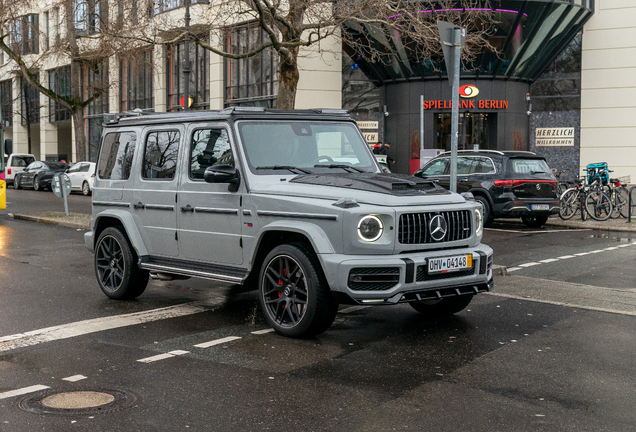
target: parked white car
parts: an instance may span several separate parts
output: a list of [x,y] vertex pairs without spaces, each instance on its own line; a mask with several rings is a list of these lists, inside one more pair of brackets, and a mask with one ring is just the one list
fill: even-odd
[[13,183],[16,173],[23,171],[27,166],[36,160],[35,156],[33,154],[19,153],[11,153],[6,160],[6,180],[7,184]]
[[66,172],[71,181],[71,191],[80,191],[87,196],[92,193],[95,177],[96,164],[93,162],[79,162],[70,167]]

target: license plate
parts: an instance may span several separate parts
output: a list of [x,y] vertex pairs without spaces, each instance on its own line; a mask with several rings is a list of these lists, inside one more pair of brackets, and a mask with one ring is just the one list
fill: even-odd
[[453,272],[470,268],[472,267],[472,253],[467,255],[460,255],[448,257],[428,259],[428,274],[444,273],[449,272]]
[[531,210],[549,210],[549,204],[532,204],[531,206]]

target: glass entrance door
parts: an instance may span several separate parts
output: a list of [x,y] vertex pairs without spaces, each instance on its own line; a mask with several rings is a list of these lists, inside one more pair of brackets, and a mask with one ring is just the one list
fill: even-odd
[[[458,150],[489,149],[496,149],[496,120],[497,114],[493,113],[480,113],[467,112],[463,113],[459,113],[458,136]],[[443,149],[447,151],[451,150],[451,113],[438,113],[436,116],[436,148]]]

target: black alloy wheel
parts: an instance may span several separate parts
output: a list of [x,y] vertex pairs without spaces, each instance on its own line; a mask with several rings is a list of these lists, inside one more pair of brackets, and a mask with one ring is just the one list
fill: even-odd
[[281,245],[273,249],[264,260],[259,279],[259,297],[264,314],[270,326],[279,334],[290,337],[304,337],[311,336],[324,332],[332,323],[337,313],[338,303],[332,295],[327,284],[319,264],[313,252],[306,245],[299,243]]
[[412,308],[426,316],[432,318],[438,318],[448,316],[459,312],[467,307],[473,299],[473,293],[464,295],[452,297],[448,297],[437,300],[426,300],[411,302],[408,303]]
[[537,216],[533,217],[527,216],[523,216],[522,219],[523,223],[527,226],[533,228],[539,228],[543,226],[547,221],[548,220],[548,216]]
[[106,296],[115,299],[130,299],[135,298],[142,294],[146,288],[150,272],[137,268],[137,256],[124,233],[117,227],[108,227],[100,235],[97,242],[95,252],[95,270],[99,286]]
[[87,181],[84,181],[82,185],[82,192],[84,196],[88,196],[92,193],[91,192],[89,185]]
[[36,175],[33,179],[33,190],[35,191],[39,191],[42,189],[39,183],[39,180],[37,176]]

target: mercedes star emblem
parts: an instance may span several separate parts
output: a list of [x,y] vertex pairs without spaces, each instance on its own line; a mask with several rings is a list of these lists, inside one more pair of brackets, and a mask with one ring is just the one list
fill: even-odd
[[431,238],[436,241],[441,241],[445,237],[447,230],[447,223],[444,217],[440,215],[435,215],[431,220],[429,224]]

